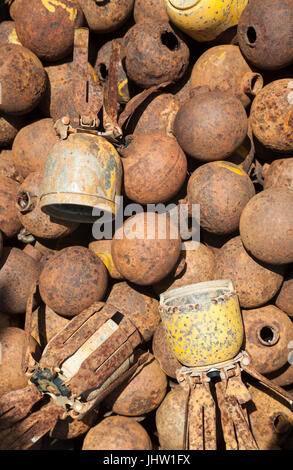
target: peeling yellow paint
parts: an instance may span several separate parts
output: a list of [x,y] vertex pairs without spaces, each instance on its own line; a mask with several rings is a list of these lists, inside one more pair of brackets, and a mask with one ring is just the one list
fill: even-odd
[[221,162],[214,162],[216,165],[227,169],[235,173],[235,174],[242,175],[246,175],[246,174],[243,170],[239,168],[235,168],[229,165],[229,163]]
[[77,14],[77,8],[75,7],[70,7],[63,3],[63,2],[56,0],[41,0],[41,1],[44,6],[49,12],[54,13],[56,9],[55,7],[59,6],[64,9],[69,13],[69,17],[72,22],[74,22],[76,18]]

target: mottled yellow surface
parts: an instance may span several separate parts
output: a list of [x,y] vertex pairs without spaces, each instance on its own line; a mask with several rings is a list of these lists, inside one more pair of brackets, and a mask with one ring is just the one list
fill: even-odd
[[243,326],[241,314],[237,297],[232,295],[229,300],[216,304],[210,304],[203,306],[196,310],[185,313],[163,313],[162,318],[169,344],[173,352],[179,361],[184,365],[194,367],[214,364],[232,359],[237,355],[240,350],[243,340]]
[[213,40],[223,32],[229,28],[238,24],[239,17],[247,4],[248,0],[165,0],[168,15],[170,19],[177,27],[196,40],[200,42],[209,41]]

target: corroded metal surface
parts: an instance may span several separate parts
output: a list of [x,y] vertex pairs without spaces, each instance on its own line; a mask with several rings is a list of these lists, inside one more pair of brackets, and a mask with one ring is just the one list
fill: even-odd
[[191,88],[195,88],[199,86],[208,85],[211,91],[219,91],[228,92],[236,96],[246,108],[251,102],[251,98],[255,96],[262,88],[263,84],[263,80],[260,74],[253,72],[243,57],[238,46],[232,45],[220,45],[209,49],[198,59],[193,68],[191,78]]
[[[24,388],[19,388],[13,391],[11,391],[1,396],[0,401],[0,429],[5,429],[10,428],[14,424],[27,416],[31,410],[34,404],[39,401],[42,397],[41,393],[39,392],[37,388],[30,384]],[[28,382],[28,377],[24,377],[23,385]]]
[[252,130],[256,138],[267,148],[275,152],[288,153],[293,153],[293,147],[293,82],[291,78],[273,81],[264,87],[254,100],[251,108],[250,119]]
[[[94,68],[96,74],[99,80],[100,84],[105,84],[108,76],[110,65],[112,49],[112,41],[108,41],[100,48],[97,57]],[[120,58],[118,65],[118,80],[117,84],[118,98],[118,103],[127,103],[130,99],[130,88],[126,74],[123,67],[121,59]],[[119,38],[115,40],[121,44],[123,39]]]
[[135,0],[133,15],[136,23],[141,23],[153,21],[164,22],[169,21],[169,17],[168,17],[165,4],[165,0]]
[[130,418],[119,416],[112,416],[114,417],[109,417],[103,420],[89,431],[86,436],[83,445],[83,450],[152,450],[152,444],[149,436],[142,425]]
[[282,444],[292,430],[293,423],[292,412],[273,392],[269,391],[264,387],[259,385],[249,385],[249,391],[252,396],[252,402],[248,407],[249,418],[253,434],[261,449],[269,450],[274,448],[274,446]]
[[[98,210],[105,210],[110,220],[115,215],[115,197],[120,195],[122,172],[122,167],[119,155],[113,146],[106,139],[94,135],[78,133],[70,135],[66,140],[57,142],[51,150],[47,159],[41,193],[40,208],[50,215],[66,220],[89,223],[95,221],[98,215]],[[93,216],[93,208],[96,209],[97,216]]]
[[10,114],[23,114],[27,113],[37,106],[41,99],[46,87],[46,80],[45,71],[42,64],[35,54],[29,50],[17,44],[4,44],[0,46],[0,73],[2,89],[2,99],[0,105],[0,111]]
[[14,180],[19,183],[23,182],[23,178],[20,173],[19,168],[15,165],[12,150],[3,150],[1,151],[0,152],[0,175]]
[[106,290],[108,281],[106,268],[99,258],[87,248],[79,246],[72,246],[61,250],[48,260],[40,276],[40,294],[45,303],[55,312],[69,317],[77,315],[92,304],[103,298]]
[[167,381],[165,373],[162,370],[157,360],[150,353],[148,361],[138,368],[133,375],[128,378],[123,384],[116,388],[114,392],[106,398],[106,402],[113,412],[120,415],[129,416],[141,416],[154,410],[157,408],[165,396],[167,388]]
[[241,308],[255,308],[260,306],[271,300],[278,291],[282,284],[284,277],[284,271],[282,267],[268,265],[258,262],[255,258],[251,257],[244,247],[240,237],[233,238],[223,245],[217,252],[215,256],[215,269],[214,276],[218,279],[231,279],[238,296]]
[[187,68],[189,60],[189,50],[184,40],[167,22],[151,22],[149,23],[139,23],[129,29],[124,38],[123,44],[125,57],[125,65],[127,76],[137,84],[140,88],[150,88],[151,86],[158,85],[166,81],[177,81],[183,76]]
[[146,135],[135,135],[127,139],[126,146],[118,149],[123,158],[122,161],[124,172],[124,191],[127,197],[136,202],[145,205],[166,202],[176,195],[182,186],[186,178],[187,172],[187,160],[185,155],[179,146],[175,139],[156,133],[150,133]]
[[264,165],[262,172],[262,176],[264,177],[264,189],[267,189],[271,187],[287,187],[293,190],[293,158],[284,158],[286,159],[281,159],[273,161],[270,165]]
[[26,304],[31,290],[31,286],[37,281],[40,271],[39,263],[22,251],[17,248],[12,248],[6,247],[3,251],[1,262],[0,277],[0,290],[1,294],[0,299],[0,311],[12,314],[23,313],[26,311]]
[[17,34],[15,28],[15,22],[13,21],[2,21],[0,24],[0,45],[6,43],[16,44],[21,45],[21,44],[17,36]]
[[255,194],[254,186],[246,172],[233,163],[222,161],[216,162],[211,162],[201,166],[193,172],[188,182],[187,189],[187,202],[190,204],[200,204],[200,209],[201,213],[200,222],[201,227],[210,232],[217,234],[225,234],[237,231],[241,214],[246,205]]
[[[175,269],[164,279],[158,283],[153,285],[155,291],[158,295],[168,290],[194,283],[209,281],[214,279],[214,272],[215,262],[214,255],[211,249],[203,244],[201,242],[196,249],[191,249],[193,243],[192,241],[184,242],[184,248],[181,252],[181,257],[180,262],[184,261],[184,266],[182,271]],[[230,277],[221,277],[224,279],[228,279]]]
[[143,106],[143,113],[139,107],[136,113],[135,112],[133,118],[135,124],[133,134],[138,135],[156,133],[160,133],[174,138],[173,127],[174,120],[180,105],[177,97],[169,93],[164,93],[154,97],[150,102],[146,102]]
[[5,114],[1,112],[0,117],[0,146],[5,147],[10,146],[13,142],[14,139],[18,132],[25,124],[25,118],[21,116],[13,116]]
[[112,240],[98,240],[91,242],[88,247],[91,250],[102,260],[112,278],[121,280],[123,277],[115,267],[111,253],[111,248]]
[[267,374],[278,370],[287,363],[289,350],[288,347],[289,342],[293,340],[293,325],[287,315],[276,307],[271,305],[256,309],[242,311],[245,334],[245,348],[250,355],[252,360],[252,364],[259,373],[263,374]]
[[[277,264],[287,264],[293,262],[293,192],[288,188],[283,188],[273,187],[259,193],[250,200],[244,209],[241,215],[239,228],[242,241],[246,249],[259,260],[265,263]],[[275,219],[278,223],[272,223]]]
[[62,440],[65,439],[73,439],[81,435],[86,433],[95,423],[97,419],[97,414],[95,410],[90,413],[82,420],[75,420],[69,416],[65,419],[59,419],[56,424],[54,428],[50,432],[50,436],[54,439]]
[[291,271],[287,277],[285,278],[284,282],[275,302],[277,306],[278,307],[285,312],[290,316],[293,317],[293,305],[292,301],[293,297],[293,272],[291,269]]
[[293,5],[291,0],[263,0],[260,2],[257,0],[250,0],[247,6],[241,15],[238,26],[237,37],[241,50],[247,59],[255,66],[261,69],[269,69],[274,70],[288,66],[293,62],[293,41],[292,34],[293,12]]
[[244,141],[248,130],[248,124],[245,110],[241,102],[235,97],[227,93],[222,93],[218,91],[208,91],[208,87],[199,87],[193,91],[194,95],[182,105],[177,114],[174,123],[174,133],[182,149],[189,155],[201,161],[207,161],[222,160],[226,158],[236,151]]
[[59,1],[53,0],[21,0],[20,4],[15,13],[15,24],[18,37],[21,43],[36,54],[41,59],[47,61],[56,61],[65,57],[73,50],[74,30],[82,25],[84,18],[81,10],[78,4],[75,0],[63,0]]
[[43,171],[45,166],[46,161],[48,154],[53,146],[58,140],[58,138],[54,129],[54,123],[52,119],[41,119],[26,126],[21,129],[14,140],[12,148],[14,161],[20,170],[23,177],[27,177],[31,173],[37,171]]
[[[24,331],[18,328],[10,327],[0,329],[0,337],[2,353],[2,358],[0,368],[0,394],[1,398],[3,395],[15,390],[21,389],[27,386],[28,379],[21,370],[22,350],[24,342]],[[6,412],[8,407],[4,407]],[[3,403],[2,398],[1,399],[1,403]]]
[[43,174],[40,172],[32,172],[25,179],[18,189],[16,196],[16,204],[18,211],[18,215],[20,219],[22,226],[26,228],[33,236],[45,239],[55,239],[71,234],[78,226],[78,224],[73,222],[65,221],[47,216],[40,208],[40,197]]
[[153,353],[155,357],[159,363],[162,369],[169,377],[176,378],[176,370],[180,368],[181,365],[174,355],[171,349],[167,340],[165,330],[161,322],[154,333],[152,345]]
[[49,341],[67,325],[70,320],[57,314],[51,309],[43,304],[37,308],[32,314],[31,334],[41,347],[43,347],[47,345]]
[[134,0],[110,0],[106,2],[102,0],[78,0],[78,2],[83,11],[90,29],[91,30],[97,33],[105,33],[114,31],[120,28],[130,15],[132,11]]
[[160,321],[160,316],[158,310],[158,302],[154,297],[153,293],[145,287],[141,288],[137,286],[131,285],[125,282],[120,282],[113,285],[109,296],[107,302],[114,306],[131,320],[136,326],[145,341],[149,341],[152,337],[156,328]]
[[169,392],[156,412],[156,424],[161,450],[183,450],[185,447],[185,431],[187,415],[187,408],[189,395],[189,391],[177,385],[174,389]]
[[[181,245],[181,241],[177,229],[166,216],[166,214],[154,214],[140,213],[128,219],[121,228],[117,230],[114,236],[112,244],[112,254],[114,263],[119,271],[126,279],[139,285],[150,285],[166,277],[175,265],[180,255]],[[152,234],[150,239],[147,238],[147,230]]]

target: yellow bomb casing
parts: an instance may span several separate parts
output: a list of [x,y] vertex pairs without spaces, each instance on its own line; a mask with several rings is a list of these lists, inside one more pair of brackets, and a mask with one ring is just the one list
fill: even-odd
[[166,7],[169,18],[175,25],[185,33],[194,39],[200,42],[211,41],[215,39],[222,33],[229,28],[237,25],[241,15],[249,0],[165,0]]
[[160,311],[168,342],[175,356],[184,366],[197,367],[213,365],[233,359],[240,351],[244,336],[244,329],[237,295],[230,280],[218,280],[194,284],[171,290],[160,295]]

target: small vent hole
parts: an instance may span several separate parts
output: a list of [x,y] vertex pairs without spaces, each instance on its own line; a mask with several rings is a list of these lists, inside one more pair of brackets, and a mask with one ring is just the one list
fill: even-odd
[[254,44],[255,43],[257,39],[257,35],[255,29],[253,27],[249,27],[247,31],[247,35],[248,41],[250,44]]
[[179,43],[175,35],[171,32],[166,31],[161,34],[161,40],[162,44],[166,46],[168,49],[172,51],[178,48],[179,44]]

